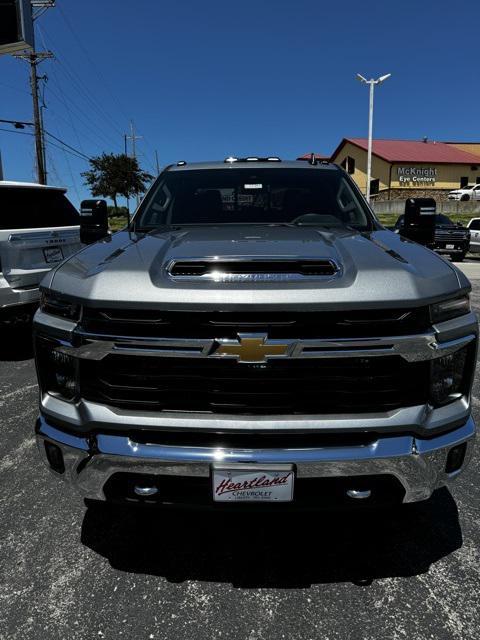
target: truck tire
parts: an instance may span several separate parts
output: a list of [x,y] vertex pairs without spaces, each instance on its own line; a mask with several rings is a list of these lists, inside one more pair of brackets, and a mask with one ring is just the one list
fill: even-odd
[[451,254],[451,258],[452,262],[463,262],[466,256],[466,252],[459,254]]

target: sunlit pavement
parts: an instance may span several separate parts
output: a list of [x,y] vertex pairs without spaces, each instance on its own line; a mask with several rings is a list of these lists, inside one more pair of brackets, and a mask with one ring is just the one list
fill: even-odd
[[456,262],[456,266],[464,272],[470,280],[476,280],[480,279],[480,254],[478,254],[478,257],[468,256],[464,262],[460,263]]
[[[479,593],[480,589],[480,468],[478,451],[467,472],[450,489],[439,492],[431,502],[403,510],[355,515],[348,513],[268,517],[166,512],[98,511],[86,508],[80,498],[50,475],[37,456],[33,433],[38,393],[28,331],[2,332],[0,347],[0,640],[170,639],[287,640],[355,640],[426,639],[478,640],[480,625]],[[480,311],[480,259],[458,264],[474,281],[473,306]],[[474,413],[479,419],[480,391],[478,381],[474,388]]]

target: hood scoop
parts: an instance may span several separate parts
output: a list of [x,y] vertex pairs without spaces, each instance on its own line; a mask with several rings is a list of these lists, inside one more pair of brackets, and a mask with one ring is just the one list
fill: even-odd
[[167,270],[171,278],[177,280],[194,280],[198,281],[207,280],[218,282],[296,281],[318,279],[330,279],[339,275],[340,267],[335,261],[329,258],[271,258],[230,258],[226,259],[218,258],[175,260],[168,265]]

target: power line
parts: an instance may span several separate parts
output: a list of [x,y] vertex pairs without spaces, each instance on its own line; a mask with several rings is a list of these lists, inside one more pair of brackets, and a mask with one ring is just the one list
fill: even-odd
[[98,66],[98,61],[96,64],[90,56],[87,49],[85,48],[81,39],[77,34],[72,25],[59,4],[58,9],[61,16],[70,31],[76,40],[79,47],[83,53],[102,84],[108,92],[127,121],[129,119],[123,110],[117,96],[114,95],[110,88],[109,84],[101,72]]
[[[80,159],[89,161],[90,157],[84,154],[59,138],[55,136],[48,131],[44,130],[45,134],[51,137],[60,143],[63,147],[52,142],[49,142],[50,145],[60,149],[64,148],[67,153],[70,153]],[[0,131],[22,135],[35,136],[34,132],[27,132],[2,128],[0,128]]]
[[[99,102],[97,102],[93,96],[90,88],[86,86],[79,74],[66,62],[66,57],[57,53],[55,57],[60,71],[64,74],[68,84],[76,87],[78,93],[83,97],[84,101],[89,103],[89,107],[94,109],[99,117],[101,117],[110,128],[114,131],[116,135],[121,135],[120,129],[112,122],[112,114],[107,112]],[[48,33],[42,29],[41,34],[44,45],[46,45],[46,40],[45,35]],[[58,79],[56,84],[59,84]],[[50,42],[50,35],[48,38]]]
[[29,92],[21,89],[19,89],[3,82],[0,82],[0,85],[16,92],[21,93],[26,95],[30,95]]
[[[67,120],[55,109],[51,107],[48,107],[48,112],[54,115],[55,121],[61,120],[66,126],[71,127],[71,123]],[[86,131],[82,131],[82,136],[89,139],[98,148],[103,150],[103,146],[98,143],[98,136],[94,138],[92,134],[91,134]],[[84,153],[83,146],[79,144],[79,148]],[[49,127],[52,124],[50,123]]]
[[[63,150],[73,156],[85,161],[86,159],[88,162],[89,158],[88,157],[72,151],[69,149],[62,146],[49,141],[49,145],[61,150]],[[48,132],[46,132],[49,136]]]
[[83,93],[93,109],[97,112],[98,116],[102,118],[116,134],[121,135],[121,131],[112,121],[112,115],[103,109],[91,96],[88,92],[88,90],[77,74],[77,80],[65,63],[64,61],[58,60],[59,68],[66,74],[67,78],[72,85],[76,86],[79,91]]
[[73,151],[84,158],[85,159],[89,161],[91,158],[82,152],[76,149],[53,134],[45,130],[45,133],[52,138],[63,145],[68,149],[72,150]]
[[[80,197],[79,192],[72,169],[70,161],[66,152],[66,149],[62,147],[63,157],[64,155],[64,160],[71,178],[73,187],[74,190],[78,200],[80,201]],[[58,129],[56,129],[57,131],[58,133]]]
[[[81,141],[73,121],[70,111],[66,102],[61,93],[62,100],[69,119],[70,121],[70,125],[74,132],[79,146],[82,152],[83,152]],[[44,48],[46,49],[48,48],[46,44],[43,32],[39,25],[38,29]],[[51,69],[55,79],[56,79],[56,74],[55,67],[56,66],[52,65]],[[45,95],[45,88],[46,88],[44,83],[44,93]],[[43,96],[45,102],[44,95]]]
[[26,132],[15,130],[0,128],[0,131],[10,133],[15,133],[20,135],[24,135],[33,136],[35,135],[31,132]]
[[[88,116],[81,110],[79,106],[62,93],[62,89],[58,86],[60,94],[70,103],[71,108],[73,108],[76,113],[75,117],[81,121],[83,126],[89,129],[92,133],[97,139],[96,143],[101,149],[101,147],[98,143],[98,138],[102,138],[107,145],[107,146],[111,146],[111,143],[103,133],[101,129],[96,130],[93,128],[94,124],[87,120]],[[63,102],[62,98],[50,87],[49,88],[50,93],[60,102]]]

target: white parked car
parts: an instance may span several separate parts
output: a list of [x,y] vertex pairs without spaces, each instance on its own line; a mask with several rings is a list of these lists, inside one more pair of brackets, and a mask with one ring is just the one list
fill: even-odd
[[79,214],[65,195],[66,190],[62,188],[19,182],[0,181],[0,320],[11,319],[31,313],[39,301],[39,283],[45,274],[63,260],[81,248],[79,226]]
[[470,245],[469,250],[472,253],[480,253],[480,218],[479,217],[475,218],[472,218],[467,225],[467,226],[471,233]]
[[453,200],[467,201],[470,200],[480,200],[480,184],[469,184],[462,188],[450,191],[448,194],[448,199]]

